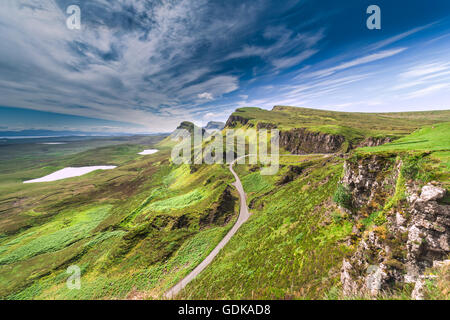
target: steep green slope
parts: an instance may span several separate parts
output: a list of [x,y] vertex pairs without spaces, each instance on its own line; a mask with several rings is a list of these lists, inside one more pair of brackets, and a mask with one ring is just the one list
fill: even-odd
[[356,151],[361,155],[368,154],[405,153],[409,154],[409,159],[414,162],[416,167],[428,165],[429,169],[429,175],[431,175],[444,184],[450,190],[450,122],[445,122],[423,127],[409,135],[401,138],[391,143],[388,143],[381,146],[366,148],[361,148]]
[[252,127],[268,127],[275,126],[279,129],[284,131],[296,128],[306,128],[310,131],[343,136],[355,145],[360,141],[368,137],[386,137],[397,138],[410,133],[423,126],[437,123],[450,121],[450,110],[436,111],[412,112],[390,113],[370,113],[340,112],[312,109],[282,106],[275,106],[271,111],[258,108],[238,108],[230,117],[227,123],[227,127],[251,126]]
[[[90,163],[96,154],[97,162],[107,152],[109,159],[120,165],[117,169],[93,173],[80,177],[53,182],[24,185],[19,183],[26,173],[17,170],[13,188],[6,187],[2,202],[2,227],[0,241],[0,297],[18,299],[72,299],[157,298],[194,268],[224,236],[231,226],[237,211],[235,207],[237,198],[231,185],[231,176],[227,167],[218,165],[192,167],[188,165],[176,166],[169,162],[169,149],[164,149],[150,156],[135,156],[137,149],[121,146],[61,157],[61,164],[72,163]],[[69,290],[66,285],[67,276],[66,270],[72,264],[82,268],[81,290]],[[55,170],[36,166],[32,176],[40,174],[40,170]]]
[[376,152],[379,151],[445,151],[450,149],[450,122],[445,122],[423,127],[409,135],[387,144],[380,146],[369,148],[361,148],[360,151]]

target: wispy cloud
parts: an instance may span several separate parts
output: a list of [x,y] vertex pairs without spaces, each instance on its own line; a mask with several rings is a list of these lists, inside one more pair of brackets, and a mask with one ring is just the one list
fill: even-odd
[[[245,46],[239,51],[234,52],[225,57],[226,60],[233,59],[250,57],[255,56],[260,57],[268,61],[277,69],[282,69],[291,67],[297,65],[307,59],[314,55],[319,51],[316,47],[326,34],[323,28],[315,32],[307,32],[300,34],[295,34],[284,27],[270,27],[265,30],[264,35],[265,38],[272,41],[267,45],[262,45],[258,46],[250,45]],[[295,50],[296,54],[288,54],[294,50]]]
[[393,56],[398,54],[406,50],[408,48],[396,48],[394,49],[385,50],[375,53],[374,53],[345,62],[333,67],[317,71],[310,74],[311,77],[319,77],[328,76],[336,72],[354,67],[365,64],[373,62]]
[[374,44],[369,47],[369,50],[378,50],[392,44],[404,39],[419,32],[427,29],[436,24],[438,22],[433,22],[435,23],[428,24],[423,26],[417,27],[407,31],[380,41]]
[[[236,90],[239,84],[237,76],[223,74],[217,75],[214,71],[213,55],[197,62],[197,53],[205,43],[216,43],[218,31],[227,27],[231,21],[225,19],[198,23],[198,14],[204,14],[206,2],[201,0],[155,3],[147,1],[131,1],[109,2],[94,0],[82,7],[83,19],[83,28],[81,32],[71,31],[65,28],[65,1],[43,0],[19,0],[0,4],[0,39],[2,46],[0,50],[1,72],[0,94],[4,97],[2,104],[6,105],[118,120],[124,119],[151,127],[164,123],[169,127],[189,116],[189,109],[175,118],[166,119],[164,109],[190,103],[195,105],[200,100],[210,100]],[[97,19],[89,19],[89,15],[98,14]],[[125,25],[132,16],[133,25]],[[242,28],[237,24],[233,33]],[[130,8],[134,14],[130,16]]]
[[425,88],[415,91],[407,95],[406,98],[408,98],[408,99],[420,97],[428,95],[437,91],[450,88],[450,83],[444,83],[440,84],[437,84],[425,87]]
[[434,74],[432,75],[437,75],[441,74],[442,71],[446,71],[450,70],[450,63],[446,62],[442,63],[434,63],[424,64],[410,68],[409,70],[400,74],[400,77],[405,78],[412,78],[419,77],[427,75],[428,76]]
[[[65,27],[67,0],[2,0],[0,4],[0,100],[1,105],[134,123],[155,131],[171,130],[182,120],[202,120],[206,118],[223,117],[237,106],[248,105],[269,108],[276,104],[290,104],[309,107],[330,105],[339,108],[363,108],[375,101],[388,103],[402,96],[435,98],[436,104],[445,100],[445,84],[449,77],[446,41],[428,41],[442,38],[449,28],[442,20],[443,10],[437,11],[421,22],[401,20],[395,22],[395,28],[385,28],[382,33],[372,33],[375,42],[371,44],[365,30],[354,29],[354,21],[347,21],[344,7],[358,1],[323,5],[311,0],[297,1],[243,0],[216,1],[196,0],[153,1],[147,0],[107,0],[73,1],[80,4],[82,12],[82,31],[71,31]],[[412,40],[423,37],[420,48]],[[420,6],[410,3],[410,10],[420,10]],[[344,33],[351,28],[355,30],[351,38]],[[427,52],[438,47],[435,57]],[[391,33],[395,30],[404,30],[397,34]]]

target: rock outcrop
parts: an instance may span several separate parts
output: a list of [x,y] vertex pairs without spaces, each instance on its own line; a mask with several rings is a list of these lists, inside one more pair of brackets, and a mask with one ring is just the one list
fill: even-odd
[[358,143],[359,144],[355,147],[373,147],[382,145],[394,141],[389,137],[378,138],[374,137],[369,137]]
[[[354,253],[342,261],[341,278],[344,296],[375,296],[380,293],[408,283],[415,283],[416,288],[413,292],[413,298],[422,299],[421,293],[425,277],[423,272],[437,262],[446,259],[450,252],[450,205],[438,202],[446,195],[446,190],[436,184],[429,183],[421,187],[417,182],[411,181],[398,185],[402,162],[391,159],[375,156],[361,159],[356,162],[346,161],[344,176],[341,182],[347,187],[352,197],[352,214],[355,221],[354,233],[348,244],[357,246]],[[392,202],[393,197],[398,190],[394,190],[393,185],[405,191],[405,197],[397,199],[397,203]],[[361,226],[368,223],[368,216],[377,221],[369,228],[365,229]]]
[[403,227],[406,223],[406,229],[408,233],[405,282],[415,282],[425,269],[432,266],[433,262],[445,259],[450,252],[450,206],[436,202],[445,196],[445,189],[429,184],[422,188],[420,195],[414,192],[417,188],[417,186],[408,185],[408,193],[411,192],[407,199],[410,206],[409,214],[410,218],[408,222],[396,227]]
[[370,205],[366,208],[370,211],[371,207],[370,204],[376,200],[377,204],[384,205],[384,200],[393,195],[394,189],[388,190],[387,186],[395,185],[395,183],[398,177],[398,167],[402,164],[400,163],[396,164],[396,169],[391,169],[392,165],[391,159],[380,156],[371,156],[373,157],[364,158],[357,162],[346,161],[344,165],[344,175],[341,182],[348,187],[352,195],[352,207],[359,209],[366,205]]
[[220,196],[217,202],[213,203],[210,208],[207,209],[207,214],[200,219],[199,223],[200,227],[209,227],[213,225],[223,226],[227,224],[232,218],[235,212],[235,204],[238,199],[233,193],[232,188],[228,185]]
[[228,119],[225,125],[226,128],[233,128],[237,125],[239,124],[241,125],[245,125],[248,123],[249,119],[236,115],[232,114]]
[[288,131],[280,131],[280,147],[282,147],[294,154],[323,153],[334,153],[339,151],[346,140],[343,136],[310,131],[305,128],[298,128]]

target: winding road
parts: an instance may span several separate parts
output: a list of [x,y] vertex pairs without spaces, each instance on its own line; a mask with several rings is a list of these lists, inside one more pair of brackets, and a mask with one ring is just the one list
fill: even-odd
[[230,164],[229,169],[235,178],[236,181],[233,184],[236,188],[239,194],[240,200],[240,211],[238,219],[231,230],[227,234],[220,242],[202,262],[192,271],[183,279],[179,282],[173,287],[164,294],[165,298],[171,299],[175,297],[183,288],[206,268],[213,260],[220,251],[229,241],[242,225],[243,223],[247,221],[250,215],[248,209],[246,201],[246,195],[243,188],[242,184],[238,176],[234,170],[233,166],[238,159],[237,159]]
[[[241,157],[236,159],[230,164],[229,169],[235,178],[236,181],[233,184],[236,188],[239,194],[240,200],[240,211],[238,219],[231,230],[227,234],[220,242],[202,262],[184,278],[164,294],[164,297],[168,299],[172,299],[191,281],[197,276],[210,264],[220,251],[229,241],[235,234],[242,225],[242,224],[246,222],[250,216],[246,200],[246,195],[239,177],[234,170],[233,166]],[[334,154],[307,154],[310,155],[321,155],[325,157],[331,156]],[[282,156],[305,156],[303,155],[296,155],[292,154],[288,155],[284,154]],[[247,155],[243,157],[250,156]]]

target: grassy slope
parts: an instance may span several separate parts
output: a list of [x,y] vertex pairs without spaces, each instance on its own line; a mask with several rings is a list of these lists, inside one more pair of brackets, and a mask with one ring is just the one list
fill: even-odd
[[383,113],[360,113],[340,112],[301,108],[280,106],[276,106],[271,111],[258,108],[239,108],[232,114],[249,120],[249,122],[255,124],[259,122],[270,123],[276,124],[280,130],[288,130],[294,128],[307,128],[312,131],[318,131],[326,133],[343,135],[350,141],[354,142],[366,137],[382,137],[389,136],[395,138],[408,134],[423,126],[441,122],[446,122],[450,121],[450,110],[421,112]]
[[410,158],[416,157],[419,166],[426,167],[429,173],[430,177],[442,182],[447,189],[450,190],[450,122],[447,122],[423,127],[409,135],[390,143],[376,147],[358,149],[357,153],[361,155],[376,153],[387,153],[408,154]]
[[349,250],[342,241],[351,231],[351,225],[348,220],[341,219],[341,214],[330,201],[342,171],[342,159],[329,160],[324,159],[311,162],[305,167],[304,171],[296,180],[281,186],[276,183],[286,172],[286,168],[282,169],[277,177],[272,178],[272,183],[264,177],[260,177],[258,172],[245,174],[248,168],[238,168],[239,172],[246,176],[242,179],[245,187],[256,200],[251,210],[252,216],[214,261],[201,275],[190,284],[182,294],[183,298],[241,299],[282,298],[324,298],[338,281],[338,272],[344,254]]
[[[304,299],[339,298],[339,271],[344,255],[353,251],[354,247],[344,245],[342,241],[351,234],[354,222],[331,203],[331,198],[336,189],[342,169],[342,162],[336,158],[332,163],[324,163],[317,159],[303,163],[305,168],[295,180],[282,186],[277,185],[277,179],[281,180],[287,171],[285,165],[275,177],[262,177],[248,166],[238,166],[237,171],[252,202],[252,216],[208,269],[190,284],[182,294],[183,298],[214,298],[218,299],[267,298],[293,298]],[[424,183],[435,179],[448,188],[450,182],[448,156],[450,152],[450,122],[445,122],[425,127],[392,143],[377,147],[358,149],[354,151],[356,157],[363,157],[375,154],[383,154],[394,158],[398,155],[410,169],[411,177]],[[379,211],[364,220],[365,228],[375,228],[387,220],[381,218]],[[391,199],[383,199],[387,202],[386,209],[391,207],[403,196],[400,185],[398,190]],[[403,293],[395,293],[389,298],[407,298]],[[295,165],[293,158],[287,159],[282,158],[282,164],[289,165],[288,161]],[[273,119],[258,117],[255,121],[273,121]],[[398,114],[407,117],[407,122],[411,120],[411,114]],[[413,129],[406,122],[404,131]],[[425,115],[419,112],[416,118],[420,118]]]
[[[60,157],[61,165],[91,163],[106,158],[120,166],[115,170],[94,172],[85,176],[48,183],[24,185],[20,183],[25,177],[26,171],[14,172],[15,178],[8,181],[3,180],[4,193],[0,202],[6,210],[1,216],[3,229],[0,238],[0,297],[24,299],[42,298],[83,299],[119,298],[131,297],[135,295],[142,297],[157,297],[196,266],[222,238],[232,225],[234,208],[214,222],[199,223],[202,218],[214,211],[220,197],[231,181],[231,175],[225,166],[204,166],[192,173],[190,166],[173,166],[168,162],[169,150],[163,147],[157,154],[146,156],[135,156],[140,146],[118,145]],[[65,272],[67,266],[75,264],[82,268],[82,290],[68,290],[65,283],[68,276]],[[51,171],[47,162],[32,169],[34,176]],[[21,202],[14,209],[10,207],[18,198]]]

